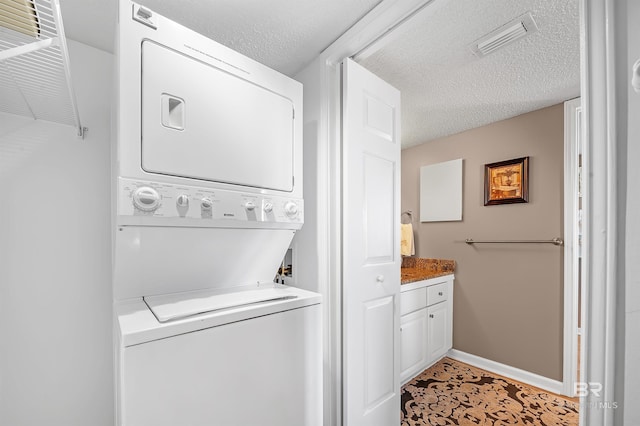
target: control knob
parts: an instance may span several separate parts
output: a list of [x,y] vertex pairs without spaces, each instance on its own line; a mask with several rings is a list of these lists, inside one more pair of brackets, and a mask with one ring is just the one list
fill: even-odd
[[263,209],[265,213],[271,213],[273,210],[274,205],[270,202],[266,202],[264,205]]
[[298,211],[298,206],[295,202],[291,201],[288,201],[285,205],[284,207],[285,213],[289,218],[293,218],[297,217],[299,210]]
[[189,199],[187,195],[183,194],[182,194],[178,196],[176,200],[176,204],[178,207],[182,207],[184,208],[189,206]]
[[200,202],[201,212],[201,217],[207,219],[208,219],[212,218],[213,214],[213,203],[211,199],[207,197],[203,197]]
[[255,203],[252,201],[247,201],[244,206],[247,211],[254,211],[256,207]]
[[208,198],[204,197],[206,198],[202,198],[201,203],[201,209],[204,210],[211,210],[212,208],[212,200]]
[[136,189],[133,194],[132,198],[134,206],[138,209],[142,211],[149,212],[153,212],[159,207],[161,199],[160,195],[157,190],[151,187],[144,186]]

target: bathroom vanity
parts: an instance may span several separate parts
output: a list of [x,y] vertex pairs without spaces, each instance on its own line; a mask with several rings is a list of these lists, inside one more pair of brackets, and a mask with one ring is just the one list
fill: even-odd
[[[441,359],[452,347],[453,273],[454,262],[450,260],[451,264],[450,271],[446,268],[424,268],[412,266],[402,268],[400,308],[401,312],[401,383],[405,384],[419,373]],[[433,259],[404,259],[406,260],[431,261]]]

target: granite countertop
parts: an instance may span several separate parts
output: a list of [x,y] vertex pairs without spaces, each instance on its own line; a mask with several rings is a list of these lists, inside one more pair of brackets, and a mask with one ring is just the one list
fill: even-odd
[[401,284],[405,284],[453,274],[455,267],[455,260],[420,258],[407,257],[403,259],[401,270]]

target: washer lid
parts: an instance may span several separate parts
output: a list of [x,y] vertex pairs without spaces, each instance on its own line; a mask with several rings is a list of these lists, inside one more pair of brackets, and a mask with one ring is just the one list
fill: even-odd
[[[298,288],[267,283],[263,289],[257,289],[255,285],[240,288],[220,290],[198,291],[187,292],[168,296],[164,301],[170,304],[169,298],[178,304],[189,299],[207,299],[215,295],[219,296],[231,293],[243,293],[247,296],[254,292],[263,292],[264,296],[273,295],[278,295],[282,297],[295,296],[287,298],[241,305],[231,308],[210,311],[197,315],[193,315],[185,318],[159,322],[155,315],[142,298],[135,298],[115,302],[115,313],[117,321],[117,327],[118,339],[123,348],[170,337],[246,320],[250,320],[294,309],[304,308],[321,303],[321,295],[316,293]],[[152,305],[160,301],[160,296],[146,298],[155,300],[150,301]],[[244,301],[248,301],[248,297]]]
[[209,290],[142,297],[145,303],[160,323],[181,319],[200,314],[261,303],[298,298],[287,287],[273,287],[256,290],[237,291],[225,293]]

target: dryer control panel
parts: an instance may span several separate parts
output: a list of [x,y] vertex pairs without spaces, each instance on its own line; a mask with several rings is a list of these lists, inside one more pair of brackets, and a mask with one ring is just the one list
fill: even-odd
[[254,227],[300,229],[304,220],[302,199],[233,191],[218,190],[209,188],[118,178],[118,225],[202,226],[209,227]]

